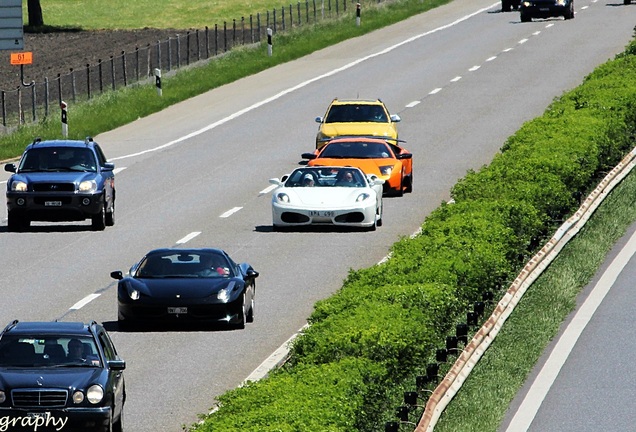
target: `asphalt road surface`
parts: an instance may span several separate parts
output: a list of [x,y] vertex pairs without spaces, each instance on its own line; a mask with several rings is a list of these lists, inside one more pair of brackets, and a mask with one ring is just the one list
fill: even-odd
[[[393,242],[416,231],[427,215],[449,196],[450,187],[468,171],[487,164],[503,144],[523,123],[541,114],[554,98],[579,84],[595,67],[621,52],[633,35],[636,8],[602,1],[577,0],[575,20],[550,19],[521,24],[517,12],[501,13],[498,1],[456,0],[447,5],[401,23],[343,43],[215,90],[95,138],[118,168],[116,225],[101,232],[91,232],[88,224],[35,224],[29,233],[7,233],[5,207],[0,208],[0,253],[2,268],[0,324],[13,320],[95,320],[105,323],[127,365],[126,427],[136,432],[177,432],[211,408],[216,396],[238,385],[305,323],[314,303],[338,290],[348,271],[373,265],[386,256]],[[380,98],[401,117],[400,136],[414,155],[414,192],[385,200],[384,225],[375,232],[271,232],[270,178],[279,177],[297,167],[302,152],[312,151],[317,124],[312,119],[322,114],[332,98]],[[206,329],[119,332],[117,328],[115,281],[108,276],[112,270],[125,270],[151,248],[181,245],[192,247],[212,246],[226,249],[235,260],[249,262],[262,274],[257,280],[255,321],[242,331],[213,331]],[[9,175],[2,171],[0,183]]]

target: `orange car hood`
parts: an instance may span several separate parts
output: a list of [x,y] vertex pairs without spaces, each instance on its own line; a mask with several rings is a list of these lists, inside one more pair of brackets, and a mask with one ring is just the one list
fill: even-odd
[[359,168],[366,174],[374,174],[381,178],[388,178],[385,176],[381,175],[380,168],[382,166],[391,166],[396,164],[400,161],[392,158],[362,159],[353,159],[331,158],[318,158],[309,161],[307,166],[350,166]]
[[393,124],[366,122],[364,123],[330,123],[322,125],[322,131],[323,135],[331,137],[340,136],[356,135],[357,136],[386,136],[394,138],[397,138],[397,131]]

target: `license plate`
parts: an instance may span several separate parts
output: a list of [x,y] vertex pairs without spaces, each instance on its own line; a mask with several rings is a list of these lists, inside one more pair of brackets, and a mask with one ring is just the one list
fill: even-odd
[[53,207],[62,206],[62,202],[60,201],[45,201],[45,206],[51,206]]
[[309,214],[312,217],[333,217],[335,213],[334,211],[310,211]]
[[551,9],[547,8],[541,8],[538,10],[545,12],[549,11]]
[[187,307],[168,307],[168,313],[171,314],[187,314]]

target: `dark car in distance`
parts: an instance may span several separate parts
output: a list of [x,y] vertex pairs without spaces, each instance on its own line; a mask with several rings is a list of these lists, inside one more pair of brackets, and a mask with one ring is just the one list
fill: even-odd
[[127,329],[135,325],[182,323],[224,323],[239,329],[245,328],[245,322],[252,322],[254,318],[255,292],[255,279],[260,275],[248,263],[236,264],[224,250],[213,248],[197,248],[191,249],[169,248],[151,250],[138,262],[131,267],[127,276],[120,271],[111,272],[111,277],[118,280],[118,321],[120,329]]
[[7,325],[0,334],[0,426],[13,432],[28,431],[45,431],[84,432],[88,431],[119,432],[123,430],[124,405],[126,397],[123,372],[126,366],[125,361],[120,358],[108,334],[103,326],[93,321],[87,324],[80,322],[21,322],[16,320]]
[[522,0],[519,10],[521,22],[529,22],[534,18],[539,18],[562,17],[566,20],[573,19],[575,15],[574,10],[574,0]]
[[84,140],[55,140],[43,141],[38,138],[27,146],[18,164],[10,163],[5,165],[5,170],[13,173],[8,180],[6,193],[9,231],[22,231],[30,226],[31,221],[82,221],[90,218],[92,230],[100,230],[115,224],[115,187],[114,164],[108,162],[101,148],[91,137]]

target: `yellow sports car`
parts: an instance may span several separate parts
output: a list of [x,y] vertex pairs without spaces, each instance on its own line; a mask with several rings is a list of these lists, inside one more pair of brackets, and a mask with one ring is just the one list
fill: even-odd
[[320,149],[323,145],[333,137],[342,136],[374,136],[398,140],[397,123],[401,120],[398,114],[391,115],[385,105],[380,99],[372,100],[340,100],[336,98],[331,103],[323,117],[316,117],[315,121],[320,124],[316,138],[316,149]]

